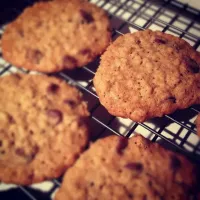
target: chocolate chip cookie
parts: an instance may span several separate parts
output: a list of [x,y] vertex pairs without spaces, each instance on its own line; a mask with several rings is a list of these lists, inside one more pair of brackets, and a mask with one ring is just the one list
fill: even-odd
[[99,140],[90,146],[89,150],[82,154],[79,159],[66,173],[62,184],[56,195],[55,200],[80,200],[98,200],[102,199],[129,200],[162,200],[189,200],[190,192],[196,184],[196,178],[195,173],[196,167],[181,155],[174,153],[163,148],[159,145],[155,143],[152,143],[140,135],[136,135],[130,139],[121,138],[117,136],[109,136]]
[[28,8],[14,21],[7,26],[2,38],[2,46],[3,58],[16,66],[47,73],[60,71],[66,69],[71,69],[85,65],[92,61],[95,57],[103,52],[108,45],[111,37],[110,28],[110,24],[107,16],[103,10],[95,5],[83,0],[75,0],[71,1],[63,0],[58,1],[40,2]]
[[86,104],[82,99],[81,93],[71,86],[69,86],[66,82],[56,78],[43,75],[32,75],[14,74],[0,78],[0,166],[0,181],[25,185],[41,181],[52,178],[59,177],[66,169],[72,165],[88,143],[89,136],[88,133],[87,120],[89,115]]
[[163,115],[171,113],[178,109],[185,109],[191,105],[200,103],[200,53],[196,51],[184,40],[168,34],[157,31],[145,30],[127,34],[118,38],[107,48],[106,52],[102,55],[100,65],[96,73],[94,80],[94,84],[101,103],[111,114],[122,117],[129,118],[135,121],[142,122],[150,118],[163,116]]

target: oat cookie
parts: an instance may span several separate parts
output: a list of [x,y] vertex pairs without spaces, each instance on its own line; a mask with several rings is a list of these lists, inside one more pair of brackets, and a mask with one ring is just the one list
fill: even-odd
[[53,77],[49,77],[44,75],[28,75],[16,74],[0,78],[0,165],[0,181],[11,183],[24,184],[24,185],[42,181],[48,179],[58,177],[70,166],[72,165],[79,155],[84,149],[88,142],[88,137],[87,118],[89,114],[87,110],[87,105],[82,99],[81,93],[71,86],[69,86],[66,82]]
[[168,34],[157,31],[146,30],[134,33],[130,33],[120,37],[112,44],[107,48],[106,52],[102,55],[100,65],[96,73],[94,80],[94,85],[101,102],[111,114],[118,116],[132,119],[132,120],[141,122],[154,117],[160,117],[166,114],[169,114],[178,109],[183,109],[189,107],[190,105],[200,103],[200,53],[196,51],[184,40]]
[[129,140],[115,136],[110,136],[99,140],[90,146],[89,150],[82,154],[79,159],[66,173],[62,184],[56,195],[55,200],[100,200],[104,199],[115,200],[132,200],[130,199],[139,200],[185,200],[189,200],[189,191],[196,183],[195,171],[196,167],[181,155],[174,153],[163,148],[159,144],[152,143],[140,135],[136,135]]
[[108,45],[111,37],[109,21],[104,11],[95,5],[83,0],[58,0],[56,1],[42,2],[36,3],[31,7],[27,8],[18,18],[7,26],[2,39],[2,45],[3,57],[8,61],[14,65],[32,70],[44,72],[55,72],[67,69],[71,69],[85,65],[92,61],[95,57],[103,52]]

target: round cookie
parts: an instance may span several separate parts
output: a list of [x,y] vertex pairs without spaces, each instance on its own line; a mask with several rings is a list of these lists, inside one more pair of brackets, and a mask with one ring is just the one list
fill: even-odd
[[51,72],[57,72],[66,69],[71,69],[85,65],[92,61],[95,57],[103,52],[110,42],[111,38],[110,25],[108,18],[103,10],[95,5],[83,0],[58,0],[60,1],[39,2],[28,8],[14,21],[7,26],[2,38],[2,46],[3,58],[16,66],[38,71],[50,73]]
[[189,192],[196,184],[196,176],[194,172],[197,168],[181,155],[169,151],[163,148],[159,144],[152,143],[140,135],[136,135],[129,140],[115,136],[110,136],[99,140],[91,145],[89,149],[81,155],[79,159],[65,174],[61,187],[56,194],[55,200],[95,200],[105,199],[116,200],[132,200],[130,199],[139,200],[173,200],[188,200],[190,195]]
[[86,104],[82,99],[82,95],[77,89],[70,86],[64,81],[56,78],[43,75],[31,75],[15,74],[0,78],[0,166],[0,181],[11,183],[22,184],[24,185],[42,181],[47,179],[59,177],[66,169],[72,165],[88,143],[89,137],[88,133],[87,120],[89,115]]
[[189,107],[190,105],[200,103],[200,54],[193,49],[186,41],[171,35],[157,31],[146,30],[128,34],[118,37],[107,49],[106,52],[102,55],[100,65],[96,73],[94,80],[94,84],[101,103],[112,115],[129,118],[135,121],[142,122],[150,118],[163,116],[163,115],[171,113],[178,109],[183,109]]

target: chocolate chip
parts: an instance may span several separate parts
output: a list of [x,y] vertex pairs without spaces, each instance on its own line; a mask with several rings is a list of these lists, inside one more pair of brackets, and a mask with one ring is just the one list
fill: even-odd
[[31,154],[27,155],[26,158],[28,162],[32,161],[35,157],[39,150],[39,147],[36,145],[35,145],[32,150]]
[[49,93],[56,93],[58,91],[59,87],[57,84],[52,83],[48,86],[47,91]]
[[15,119],[11,116],[9,116],[9,122],[11,123],[15,123]]
[[121,154],[126,147],[127,147],[128,143],[128,139],[124,137],[120,137],[119,139],[119,143],[118,143],[116,148],[117,152],[117,153]]
[[0,154],[5,154],[5,150],[2,150],[1,152],[0,150]]
[[37,28],[41,27],[43,23],[41,22],[43,21],[39,21],[38,23],[37,21],[36,28]]
[[131,170],[135,170],[141,172],[143,169],[143,165],[140,163],[134,162],[133,162],[126,164],[125,167]]
[[26,153],[25,152],[23,148],[17,148],[15,151],[15,153],[19,156],[24,157],[24,160],[25,158],[27,162],[31,162],[32,161],[39,150],[39,147],[36,145],[32,147],[32,152],[28,154]]
[[93,187],[95,185],[94,182],[90,182],[90,186]]
[[138,44],[138,46],[141,42],[141,40],[136,40],[136,44]]
[[26,54],[26,58],[30,60],[30,62],[32,62],[36,64],[39,64],[41,60],[43,57],[43,55],[41,51],[37,49],[33,50],[29,49]]
[[174,44],[172,45],[174,49],[178,52],[183,48],[182,46],[177,44]]
[[65,98],[64,103],[70,105],[72,107],[74,107],[76,104],[76,102],[72,100],[68,99],[66,99]]
[[15,121],[13,117],[9,114],[7,114],[7,118],[10,124],[13,123],[15,123]]
[[0,147],[1,147],[3,143],[0,139]]
[[15,151],[16,154],[20,156],[25,157],[26,156],[25,152],[23,148],[17,148]]
[[31,181],[32,181],[34,177],[34,173],[32,173],[28,175],[28,179]]
[[24,37],[24,32],[21,30],[18,31],[18,32],[21,37]]
[[77,61],[74,57],[67,55],[63,57],[63,66],[66,68],[71,68],[77,65]]
[[33,152],[34,154],[38,153],[39,149],[39,148],[36,144],[33,148]]
[[193,59],[189,57],[185,57],[184,60],[185,63],[190,72],[195,73],[199,73],[200,71],[200,67],[197,62]]
[[152,186],[152,182],[151,179],[148,183],[151,188]]
[[132,193],[128,193],[128,197],[132,199],[134,196]]
[[174,103],[176,103],[176,98],[172,96],[167,99],[171,101]]
[[112,29],[109,25],[107,28],[108,33],[109,32],[113,31],[112,30]]
[[81,15],[83,19],[82,23],[87,23],[88,24],[93,22],[94,20],[93,16],[89,13],[86,11],[81,9],[80,12]]
[[175,171],[176,170],[178,170],[181,166],[181,162],[176,156],[172,155],[171,157],[170,168]]
[[35,49],[34,54],[35,59],[34,59],[37,64],[39,64],[41,59],[43,58],[43,54],[38,50],[36,50]]
[[147,200],[147,196],[146,193],[143,197],[143,200]]
[[47,115],[50,120],[50,122],[51,124],[55,125],[59,124],[62,120],[63,116],[61,111],[54,109],[53,110],[49,110],[47,111]]
[[80,54],[85,55],[87,55],[89,58],[91,55],[91,50],[89,49],[84,49],[80,51]]
[[166,44],[167,42],[167,41],[161,38],[155,38],[154,42],[158,43],[159,44]]

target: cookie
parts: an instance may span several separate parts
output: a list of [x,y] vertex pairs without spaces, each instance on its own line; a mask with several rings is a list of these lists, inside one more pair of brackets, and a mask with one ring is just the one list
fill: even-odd
[[102,199],[129,200],[162,200],[189,200],[190,192],[196,184],[196,177],[195,173],[196,167],[181,155],[177,154],[163,148],[158,144],[152,143],[140,135],[136,135],[130,139],[127,139],[116,136],[109,136],[99,140],[91,145],[89,149],[81,155],[79,159],[65,174],[61,187],[56,194],[55,200],[81,200],[98,200]]
[[200,53],[196,51],[184,40],[168,34],[157,31],[145,30],[127,34],[118,38],[107,48],[106,52],[102,55],[100,65],[94,77],[94,84],[97,93],[100,99],[101,104],[113,115],[131,119],[135,121],[142,122],[150,118],[157,117],[162,117],[163,115],[171,113],[178,109],[184,109],[194,104],[200,103]]
[[39,2],[28,8],[14,21],[7,26],[2,38],[2,50],[4,59],[16,66],[23,67],[27,69],[50,73],[51,72],[57,72],[66,69],[72,69],[83,66],[94,60],[95,57],[103,52],[110,42],[111,37],[110,24],[107,16],[103,10],[95,5],[83,0],[75,0],[71,1],[65,0],[58,0],[60,1]]
[[32,75],[14,74],[0,78],[0,166],[0,181],[25,185],[53,178],[59,177],[66,169],[72,165],[88,143],[89,137],[88,133],[87,120],[89,115],[86,103],[82,100],[82,96],[80,92],[65,82],[56,78],[43,75]]
[[198,136],[200,136],[200,114],[198,114],[195,122],[196,123],[197,131]]

